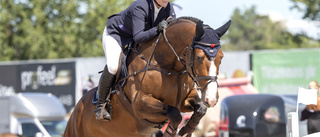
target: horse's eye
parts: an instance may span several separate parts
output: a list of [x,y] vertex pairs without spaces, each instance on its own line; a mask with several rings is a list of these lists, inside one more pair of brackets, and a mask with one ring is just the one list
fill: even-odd
[[196,56],[196,61],[199,62],[203,62],[203,58],[198,56]]

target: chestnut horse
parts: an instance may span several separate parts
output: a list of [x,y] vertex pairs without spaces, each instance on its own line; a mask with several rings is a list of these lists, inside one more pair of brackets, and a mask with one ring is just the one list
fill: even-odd
[[[104,136],[123,137],[150,136],[153,132],[155,136],[175,136],[179,124],[182,118],[180,112],[194,112],[187,124],[179,131],[179,135],[185,135],[190,136],[200,120],[206,112],[207,107],[214,107],[218,100],[217,78],[219,67],[223,54],[220,48],[220,38],[229,28],[231,21],[215,30],[204,24],[198,19],[191,17],[182,17],[172,21],[166,30],[157,37],[148,42],[142,43],[137,46],[132,47],[126,61],[128,75],[118,82],[125,79],[126,83],[121,87],[118,86],[116,93],[111,95],[112,107],[112,121],[96,120],[94,112],[95,108],[91,101],[96,89],[92,89],[79,100],[68,122],[64,137],[100,137]],[[164,133],[160,132],[159,129],[170,120],[168,127]]]

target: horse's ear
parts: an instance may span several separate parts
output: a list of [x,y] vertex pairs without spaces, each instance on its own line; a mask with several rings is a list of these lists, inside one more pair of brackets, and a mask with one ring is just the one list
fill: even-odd
[[199,20],[196,25],[196,36],[195,40],[197,41],[200,40],[204,33],[203,24],[204,23],[200,20]]
[[229,28],[231,24],[231,20],[230,19],[227,23],[215,30],[216,34],[220,37],[222,37],[226,32]]

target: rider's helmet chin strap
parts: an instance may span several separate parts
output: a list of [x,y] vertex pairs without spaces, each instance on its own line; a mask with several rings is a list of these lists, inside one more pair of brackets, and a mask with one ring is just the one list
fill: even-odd
[[155,4],[160,7],[162,6],[156,1],[158,0],[154,0]]

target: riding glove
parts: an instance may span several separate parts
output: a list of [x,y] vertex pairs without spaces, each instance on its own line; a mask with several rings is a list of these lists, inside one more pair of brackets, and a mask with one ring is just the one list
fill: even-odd
[[158,25],[156,29],[157,33],[160,33],[161,32],[168,27],[168,24],[166,20],[162,20]]

